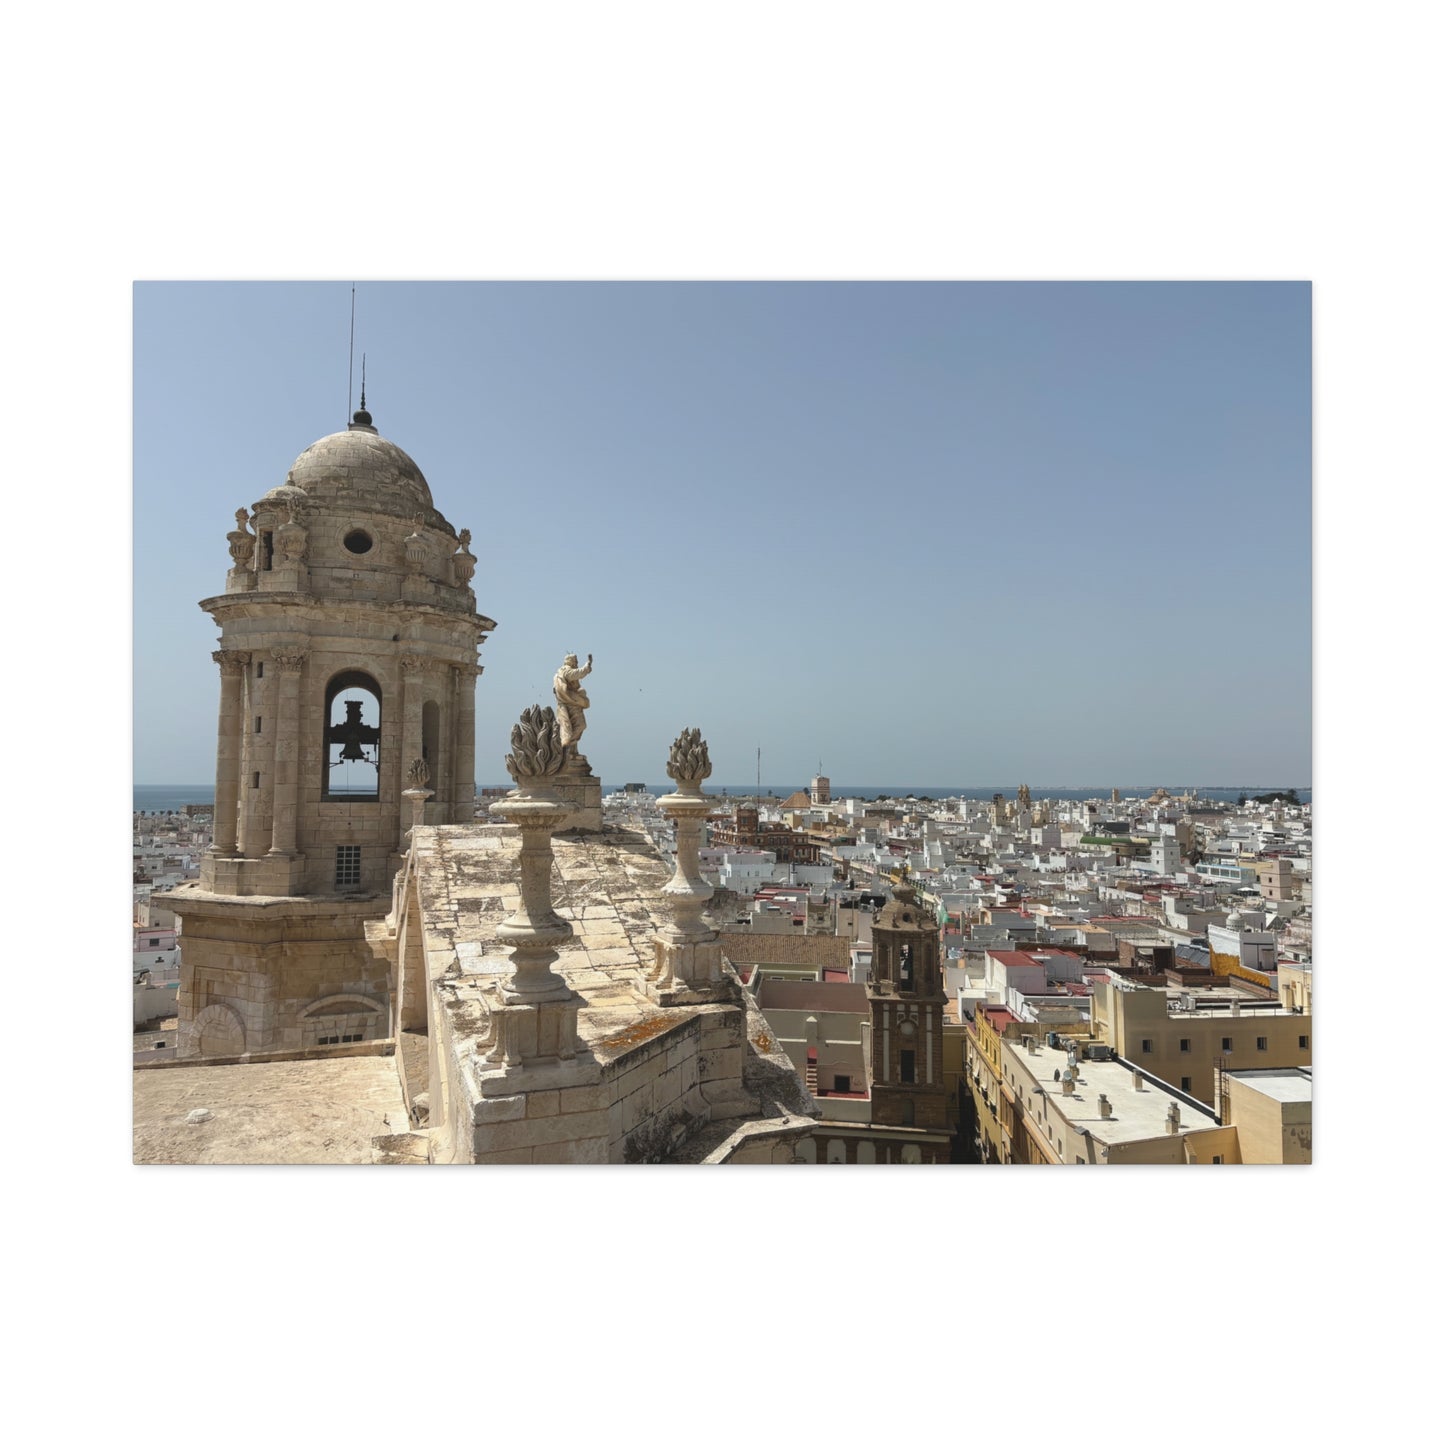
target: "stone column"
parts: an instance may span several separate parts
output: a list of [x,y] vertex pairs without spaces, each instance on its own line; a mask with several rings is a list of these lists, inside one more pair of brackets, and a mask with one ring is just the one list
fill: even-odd
[[552,708],[531,707],[525,710],[511,734],[512,751],[504,761],[517,786],[512,794],[491,806],[491,813],[517,827],[523,837],[520,861],[520,908],[499,925],[496,937],[512,946],[512,975],[501,987],[502,1006],[494,1011],[495,1028],[489,1062],[513,1066],[575,1058],[577,1015],[581,1000],[551,968],[558,956],[557,945],[572,936],[572,926],[555,913],[551,902],[552,834],[566,822],[569,811],[550,788],[566,757]]
[[[256,676],[253,668],[243,692],[241,728],[242,735],[240,792],[241,802],[241,835],[239,841],[241,854],[248,859],[262,858],[270,847],[272,744],[274,737],[274,720],[266,703],[273,690],[268,678]],[[253,721],[258,715],[263,718],[262,731],[258,734]],[[259,774],[261,781],[260,787],[252,786],[253,775]],[[271,659],[268,655],[257,659],[262,666]]]
[[661,893],[672,914],[669,925],[654,936],[655,962],[648,993],[659,1003],[666,1006],[723,998],[727,994],[722,971],[722,950],[716,932],[706,925],[701,914],[714,889],[701,878],[698,855],[704,819],[712,805],[702,794],[701,782],[712,773],[707,746],[698,729],[685,729],[674,742],[665,771],[677,784],[677,791],[658,800],[658,808],[674,821],[676,832],[675,872]]
[[242,679],[250,659],[250,653],[234,651],[217,651],[211,654],[221,669],[221,689],[218,719],[215,825],[212,853],[221,856],[235,856],[237,852],[237,823],[239,796],[242,717]]
[[299,694],[301,673],[307,653],[302,649],[275,649],[271,655],[278,672],[278,681],[274,723],[274,770],[271,854],[290,857],[296,853],[297,832],[296,823],[299,774],[300,722]]
[[[422,756],[422,715],[424,678],[428,667],[427,659],[413,655],[401,657],[400,663],[403,685],[401,750],[399,756],[399,767],[404,770],[411,760]],[[398,809],[399,828],[397,850],[403,853],[407,850],[407,834],[411,825],[403,809]]]
[[453,793],[450,814],[452,823],[470,823],[474,820],[476,804],[475,761],[475,681],[483,669],[476,664],[463,664],[454,669],[456,680],[455,765],[453,771]]

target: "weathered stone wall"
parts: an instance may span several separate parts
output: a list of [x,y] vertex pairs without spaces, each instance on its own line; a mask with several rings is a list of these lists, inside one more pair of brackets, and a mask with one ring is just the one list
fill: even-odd
[[701,1087],[700,1057],[704,1022],[696,1017],[633,1050],[604,1072],[611,1091],[609,1111],[609,1162],[638,1163],[659,1162],[707,1120],[708,1113]]
[[384,957],[379,957],[365,940],[366,905],[354,903],[337,906],[287,899],[283,905],[215,908],[187,914],[179,1001],[178,1048],[182,1058],[201,1053],[250,1053],[275,1049],[292,1050],[318,1046],[320,1038],[360,1036],[370,1041],[390,1034],[390,968]]
[[721,936],[724,956],[735,964],[789,964],[803,966],[820,972],[824,967],[848,969],[850,965],[850,939],[823,935],[803,935],[801,928],[797,933],[779,934],[753,934],[743,929],[738,931],[725,931]]
[[[699,1061],[703,1050],[704,1020],[694,1016],[635,1045],[629,1045],[615,1062],[578,1070],[546,1069],[519,1071],[516,1082],[526,1090],[510,1096],[473,1098],[465,1111],[470,1125],[455,1139],[459,1157],[483,1164],[542,1163],[636,1163],[660,1161],[709,1119],[709,1110],[702,1091]],[[732,1071],[714,1057],[715,1076],[726,1079]],[[727,1049],[716,1029],[710,1037],[715,1051]],[[589,1081],[567,1083],[568,1075]],[[738,1033],[729,1034],[736,1052]],[[454,1080],[451,1089],[467,1086]]]

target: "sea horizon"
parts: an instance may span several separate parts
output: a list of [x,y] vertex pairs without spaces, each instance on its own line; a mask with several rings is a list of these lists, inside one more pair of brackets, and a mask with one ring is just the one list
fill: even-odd
[[[871,800],[879,797],[941,799],[960,797],[973,801],[987,801],[997,794],[1015,798],[1019,784],[982,786],[831,783],[829,788],[833,799],[853,797]],[[214,783],[202,784],[133,784],[133,812],[178,812],[186,806],[214,802]],[[1163,785],[1175,797],[1187,791],[1211,801],[1233,802],[1241,792],[1252,796],[1263,793],[1295,791],[1303,803],[1311,802],[1312,788],[1306,785],[1268,784],[1194,785]],[[1029,786],[1034,800],[1083,801],[1108,799],[1114,786],[1118,786],[1121,797],[1148,797],[1160,784],[1085,787]],[[731,800],[756,796],[778,800],[807,789],[808,782],[795,785],[763,785],[760,791],[758,783],[706,785],[708,795]],[[653,796],[674,791],[672,782],[643,784]],[[512,788],[509,780],[479,781],[478,788]],[[604,793],[621,791],[624,784],[604,784]]]

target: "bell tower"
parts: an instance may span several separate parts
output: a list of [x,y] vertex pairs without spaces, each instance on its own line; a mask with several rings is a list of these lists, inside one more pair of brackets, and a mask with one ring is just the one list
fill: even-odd
[[393,1028],[389,966],[366,944],[365,923],[386,914],[412,816],[411,803],[424,798],[425,823],[471,823],[475,814],[474,707],[478,647],[496,624],[476,611],[469,531],[457,532],[437,508],[417,463],[376,429],[363,402],[346,429],[315,442],[296,459],[284,482],[236,513],[225,591],[200,603],[221,630],[215,658],[220,670],[214,841],[197,880],[172,894],[184,939],[180,1002],[180,1052],[224,1055],[307,1048],[387,1037]]
[[[867,992],[871,1026],[871,1122],[876,1126],[913,1128],[937,1132],[948,1128],[943,1068],[942,1024],[946,998],[941,971],[938,927],[931,911],[920,907],[914,889],[906,881],[895,887],[892,900],[881,909],[872,926],[873,962]],[[936,1145],[926,1144],[923,1154],[938,1153]]]

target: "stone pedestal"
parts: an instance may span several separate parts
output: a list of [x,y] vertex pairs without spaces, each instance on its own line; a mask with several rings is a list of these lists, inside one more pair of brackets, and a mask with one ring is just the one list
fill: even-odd
[[686,730],[674,744],[667,770],[677,783],[677,791],[658,800],[658,808],[674,821],[676,832],[675,872],[661,893],[672,914],[670,924],[653,936],[654,966],[646,985],[647,995],[662,1006],[722,1001],[731,994],[722,970],[722,949],[717,933],[706,925],[701,915],[714,890],[700,874],[699,851],[704,819],[713,806],[701,793],[701,781],[711,772],[706,746],[696,729]]
[[661,1007],[693,1005],[727,1001],[733,995],[722,969],[723,951],[721,941],[678,942],[663,934],[653,936],[654,954],[654,978],[648,982],[644,993]]
[[424,787],[410,787],[402,791],[402,796],[410,805],[410,824],[403,830],[399,853],[404,854],[409,848],[413,830],[423,824],[426,801],[434,796],[433,791]]
[[512,946],[512,975],[501,983],[491,1015],[492,1031],[487,1061],[493,1065],[524,1066],[570,1060],[576,1055],[579,998],[552,969],[558,957],[557,946],[572,937],[572,926],[554,911],[551,898],[552,834],[568,823],[570,810],[552,790],[563,751],[551,709],[529,708],[512,732],[513,753],[505,762],[518,786],[514,793],[492,805],[489,812],[518,828],[522,842],[519,864],[520,906],[497,927],[497,940]]
[[585,756],[578,753],[570,753],[561,772],[552,782],[553,791],[567,805],[569,816],[565,831],[588,832],[601,832],[603,828],[601,808],[601,782],[593,773]]
[[509,1067],[529,1067],[571,1061],[577,1055],[577,1016],[581,1006],[581,998],[569,992],[567,997],[534,1002],[508,996],[504,986],[500,1004],[491,1011],[491,1046],[485,1056],[487,1064]]

